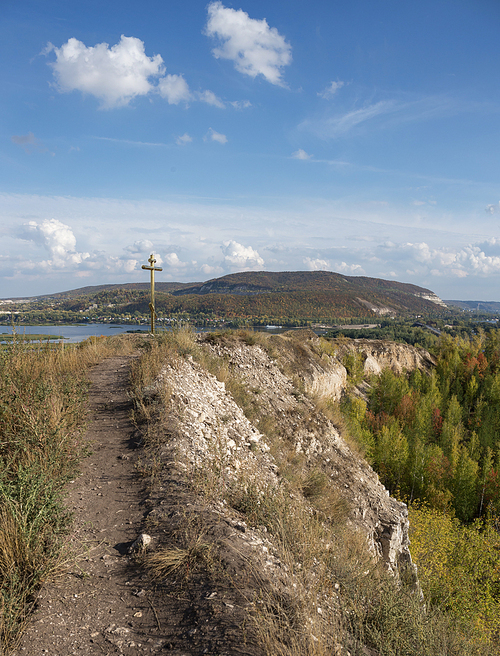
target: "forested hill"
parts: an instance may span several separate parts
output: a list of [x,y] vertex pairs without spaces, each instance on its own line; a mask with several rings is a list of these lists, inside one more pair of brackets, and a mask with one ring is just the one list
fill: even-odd
[[[186,320],[209,320],[216,318],[232,321],[239,319],[264,323],[280,323],[327,322],[340,318],[360,319],[380,316],[439,315],[447,311],[447,307],[432,291],[415,285],[367,277],[351,277],[332,272],[261,272],[236,273],[199,283],[163,283],[159,274],[156,284],[156,308],[158,315]],[[60,310],[85,313],[93,306],[101,308],[110,307],[123,314],[149,313],[149,282],[83,288],[45,297],[43,301],[56,302]]]
[[432,291],[415,285],[367,277],[354,277],[326,271],[308,272],[243,272],[231,274],[202,283],[195,283],[185,286],[172,292],[175,296],[194,294],[227,294],[250,295],[265,293],[292,292],[333,292],[343,294],[350,297],[359,297],[376,302],[376,297],[383,303],[391,299],[397,303],[413,303],[415,298],[423,298],[435,303],[443,303]]
[[[50,300],[57,301],[70,300],[82,297],[92,297],[102,292],[107,293],[120,293],[125,290],[126,291],[136,292],[149,291],[150,287],[150,282],[142,283],[129,283],[107,284],[88,286],[56,293],[40,295],[27,298],[26,300],[39,301]],[[166,282],[160,282],[155,282],[155,289],[168,293],[190,286],[194,283]],[[21,299],[14,298],[11,300],[16,301]]]
[[[368,277],[353,277],[327,271],[309,272],[262,272],[238,272],[204,282],[185,286],[172,292],[173,296],[186,298],[186,303],[193,306],[211,306],[218,311],[227,310],[254,315],[265,314],[276,317],[282,314],[289,316],[323,317],[348,316],[352,317],[385,315],[400,316],[411,313],[438,314],[446,308],[443,302],[430,290],[409,284]],[[225,296],[233,297],[230,302]]]

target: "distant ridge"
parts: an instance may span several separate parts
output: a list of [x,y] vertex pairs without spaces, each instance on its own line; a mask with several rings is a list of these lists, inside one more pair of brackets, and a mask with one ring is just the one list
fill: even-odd
[[443,302],[445,302],[448,306],[452,306],[471,311],[476,312],[482,312],[498,314],[500,313],[500,302],[496,301],[467,301],[451,300],[447,300]]
[[[30,301],[55,299],[53,300],[64,300],[93,295],[103,291],[124,290],[146,291],[150,289],[150,282],[145,283],[128,283],[106,284],[92,286],[88,286],[66,291],[50,294],[46,294],[34,296],[11,297],[5,298],[0,300],[10,300],[14,301],[26,300]],[[155,289],[161,291],[168,293],[196,283],[164,282],[155,282]]]
[[[404,316],[418,314],[443,314],[448,308],[433,291],[412,284],[363,276],[346,276],[335,272],[321,271],[271,272],[262,271],[234,273],[203,282],[183,283],[157,281],[156,309],[164,316],[208,317],[212,316],[262,320],[299,319],[304,321],[321,322],[343,317]],[[56,305],[62,310],[81,312],[93,305],[119,308],[122,313],[148,312],[149,282],[91,286],[27,299]]]
[[432,291],[412,284],[360,276],[346,276],[342,274],[327,271],[269,272],[243,272],[231,274],[202,283],[189,284],[172,292],[176,296],[192,294],[207,294],[211,293],[248,295],[277,292],[312,291],[335,291],[346,292],[350,287],[359,291],[367,290],[371,292],[390,293],[398,292],[403,295],[413,296],[428,300],[439,305],[444,305],[443,301]]

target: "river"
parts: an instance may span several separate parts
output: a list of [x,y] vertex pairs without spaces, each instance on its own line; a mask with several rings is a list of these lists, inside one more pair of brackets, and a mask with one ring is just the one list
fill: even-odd
[[[86,324],[46,325],[20,325],[16,326],[16,332],[19,336],[36,334],[51,335],[59,338],[50,341],[57,341],[64,340],[65,343],[76,343],[84,340],[92,336],[110,336],[130,331],[135,331],[140,330],[146,333],[149,333],[149,326],[144,325],[140,326],[136,324],[111,324],[91,323]],[[267,332],[271,334],[279,333],[291,329],[278,326],[270,326],[266,327],[256,327],[255,330]],[[3,334],[12,334],[12,326],[0,326],[0,336]],[[196,328],[197,332],[213,331],[213,328],[204,329]],[[157,333],[166,330],[162,327],[157,327]]]
[[[16,332],[19,336],[35,334],[51,335],[57,337],[67,343],[74,343],[82,341],[92,336],[109,336],[133,330],[141,329],[145,332],[149,332],[149,327],[125,324],[108,324],[92,323],[90,324],[45,325],[28,325],[16,326]],[[0,334],[12,334],[12,326],[0,326]]]

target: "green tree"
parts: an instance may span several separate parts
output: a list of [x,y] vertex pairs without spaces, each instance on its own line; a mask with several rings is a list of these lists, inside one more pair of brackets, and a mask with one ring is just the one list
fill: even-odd
[[377,438],[374,455],[374,463],[383,483],[389,490],[392,493],[399,489],[401,485],[409,454],[408,443],[406,438],[402,432],[398,420],[392,420],[389,424],[383,425]]
[[478,463],[473,461],[469,456],[466,447],[461,447],[459,451],[459,455],[456,468],[453,477],[451,485],[451,490],[453,494],[453,506],[458,516],[462,521],[467,522],[473,518],[478,509],[478,501],[476,492],[478,477]]

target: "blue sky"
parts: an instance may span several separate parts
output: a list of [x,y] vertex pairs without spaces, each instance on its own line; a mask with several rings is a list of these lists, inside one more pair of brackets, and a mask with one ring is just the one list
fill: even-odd
[[148,280],[141,267],[153,251],[164,269],[157,280],[199,281],[242,270],[326,270],[405,281],[425,287],[448,299],[500,300],[500,48],[500,3],[496,0],[401,0],[200,2],[196,0],[93,1],[80,3],[57,0],[2,0],[0,7],[0,236],[0,298],[50,293],[88,285]]

